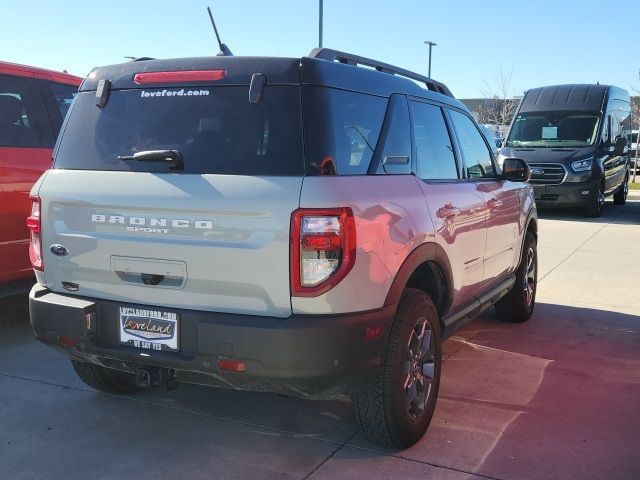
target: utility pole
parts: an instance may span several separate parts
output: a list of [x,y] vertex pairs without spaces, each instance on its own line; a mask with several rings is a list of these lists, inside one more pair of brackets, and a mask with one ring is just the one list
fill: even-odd
[[319,0],[319,45],[318,43],[319,48],[323,48],[323,0]]
[[428,77],[431,78],[431,64],[432,48],[433,46],[437,46],[437,43],[430,41],[425,41],[423,42],[429,46],[428,63]]

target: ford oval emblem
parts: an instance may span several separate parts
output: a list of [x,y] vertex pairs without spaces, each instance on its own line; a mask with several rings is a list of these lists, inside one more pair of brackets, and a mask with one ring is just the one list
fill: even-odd
[[534,174],[538,175],[542,175],[545,173],[544,169],[540,168],[531,168],[531,173]]
[[50,246],[50,250],[54,255],[61,256],[65,256],[69,254],[69,250],[64,246],[60,244],[54,244]]

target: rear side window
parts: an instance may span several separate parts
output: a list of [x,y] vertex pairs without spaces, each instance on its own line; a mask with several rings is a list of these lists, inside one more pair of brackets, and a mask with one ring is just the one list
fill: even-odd
[[0,147],[19,147],[52,148],[54,142],[53,133],[46,112],[46,108],[34,83],[34,79],[0,75]]
[[93,170],[122,170],[158,172],[168,172],[168,166],[157,163],[118,160],[118,156],[129,156],[137,152],[151,150],[179,150],[184,158],[184,173],[248,175],[300,175],[304,174],[299,88],[294,86],[266,86],[260,104],[249,104],[248,86],[220,86],[216,87],[189,87],[113,90],[105,107],[101,109],[95,106],[95,92],[81,92],[76,98],[56,153],[55,168]]
[[366,174],[368,170],[380,133],[388,102],[386,98],[323,87],[305,86],[303,92],[304,121],[307,167],[307,175],[320,175],[327,174],[350,175]]
[[54,97],[57,106],[60,112],[61,118],[64,119],[74,98],[78,92],[78,88],[74,86],[52,82],[48,82],[50,88]]
[[411,102],[411,109],[414,128],[413,129],[417,160],[417,177],[424,180],[449,180],[458,179],[458,172],[453,152],[451,141],[441,108],[434,105],[417,102]]
[[490,178],[495,177],[495,173],[490,151],[485,142],[484,138],[470,117],[454,110],[449,110],[451,119],[453,124],[463,158],[466,165],[467,175],[470,178]]
[[407,99],[402,95],[395,94],[390,97],[389,105],[378,143],[377,152],[378,157],[374,157],[374,162],[382,164],[377,173],[396,174],[411,174],[411,131]]

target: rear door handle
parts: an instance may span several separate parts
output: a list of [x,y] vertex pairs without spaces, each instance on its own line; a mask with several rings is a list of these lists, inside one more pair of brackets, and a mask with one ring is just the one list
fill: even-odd
[[443,218],[448,218],[453,217],[461,213],[461,211],[459,208],[452,206],[444,206],[446,207],[441,207],[438,211],[438,217]]
[[502,206],[503,204],[502,200],[498,200],[500,199],[494,197],[487,201],[487,204],[488,208],[493,209],[497,208]]

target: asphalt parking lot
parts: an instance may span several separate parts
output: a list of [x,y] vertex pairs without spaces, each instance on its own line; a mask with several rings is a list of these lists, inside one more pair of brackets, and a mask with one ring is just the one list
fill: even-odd
[[423,441],[406,451],[383,450],[363,440],[347,402],[312,402],[266,394],[253,394],[182,385],[172,393],[159,388],[125,398],[93,392],[77,379],[67,359],[32,339],[24,297],[0,303],[0,479],[56,478],[217,479],[388,479],[395,478],[464,479],[640,479],[640,248],[640,195],[621,207],[608,203],[601,219],[588,219],[570,212],[542,213],[539,230],[539,287],[535,314],[528,323],[516,325],[499,322],[491,310],[446,342],[440,397],[433,422]]

